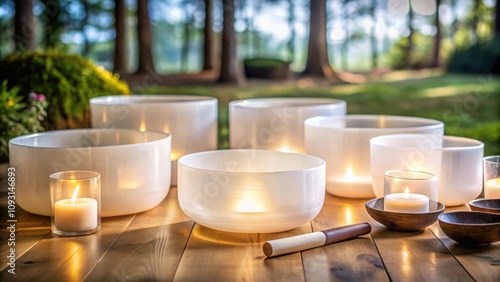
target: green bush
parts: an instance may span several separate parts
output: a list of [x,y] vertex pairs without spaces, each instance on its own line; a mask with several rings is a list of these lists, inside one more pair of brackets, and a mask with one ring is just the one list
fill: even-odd
[[[127,83],[119,80],[118,76],[77,55],[71,55],[53,50],[47,51],[26,51],[13,53],[0,62],[0,77],[8,80],[8,87],[18,87],[20,93],[28,93],[32,91],[45,94],[49,103],[47,122],[44,126],[48,129],[89,127],[89,99],[98,96],[118,94],[131,94]],[[24,97],[24,102],[28,98]]]
[[20,89],[16,87],[7,90],[7,81],[3,81],[0,85],[0,132],[2,132],[0,136],[0,162],[8,159],[8,144],[10,139],[22,135],[38,132],[43,130],[41,123],[47,115],[45,109],[47,106],[47,102],[43,94],[29,93],[28,103],[24,103],[21,96],[18,95]]
[[447,68],[449,72],[458,73],[465,73],[484,74],[491,73],[500,74],[500,38],[495,40],[490,40],[477,43],[471,46],[460,48],[453,53],[448,62]]

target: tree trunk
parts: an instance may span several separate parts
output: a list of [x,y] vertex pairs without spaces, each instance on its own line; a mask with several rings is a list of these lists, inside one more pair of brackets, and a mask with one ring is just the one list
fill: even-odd
[[220,83],[232,83],[241,84],[244,80],[240,63],[237,57],[236,50],[236,36],[234,26],[234,11],[235,9],[234,0],[223,0],[223,26],[222,35],[221,56],[220,73],[218,81]]
[[91,44],[87,36],[84,31],[85,26],[88,24],[90,16],[90,9],[89,4],[87,0],[82,0],[81,2],[84,8],[85,16],[81,29],[83,35],[84,41],[84,46],[83,50],[82,55],[86,57],[90,52],[91,48]]
[[370,39],[371,45],[371,58],[372,70],[376,69],[378,66],[378,49],[376,35],[376,8],[377,0],[372,0],[371,3],[370,12],[372,17],[373,23],[371,29]]
[[44,5],[44,9],[42,14],[43,22],[43,41],[46,48],[54,48],[60,41],[60,36],[61,32],[64,27],[64,23],[61,22],[59,18],[61,13],[61,4],[57,1],[45,0],[41,0],[42,4]]
[[191,40],[191,26],[194,20],[194,19],[193,15],[189,14],[188,10],[186,8],[186,17],[187,21],[184,23],[183,32],[184,33],[183,38],[183,44],[181,50],[181,61],[182,69],[186,72],[188,71],[189,61],[189,51],[191,43],[190,38]]
[[326,0],[310,0],[310,30],[308,48],[308,55],[305,69],[302,74],[310,76],[323,77],[333,81],[334,80],[340,80],[329,64],[327,47],[326,32],[327,15],[326,14]]
[[213,47],[213,33],[212,26],[213,0],[205,0],[205,20],[204,30],[203,53],[203,70],[214,70]]
[[434,42],[432,58],[431,67],[438,67],[440,64],[440,58],[441,36],[442,38],[441,32],[440,17],[439,12],[439,8],[441,1],[442,0],[436,0],[436,6],[435,21],[436,33],[434,37]]
[[291,34],[290,38],[288,42],[289,60],[290,65],[294,62],[295,56],[295,36],[296,38],[294,25],[295,21],[295,14],[294,12],[295,8],[294,1],[296,0],[290,0],[288,1],[289,7],[289,11],[288,24],[291,30]]
[[126,15],[125,0],[115,0],[115,12],[114,10],[115,18],[115,30],[116,34],[115,41],[114,64],[114,72],[122,74],[127,73],[125,51],[126,53],[126,36],[125,29]]
[[413,38],[414,31],[413,26],[413,11],[411,5],[408,14],[408,24],[409,34],[407,38],[406,54],[405,58],[406,62],[405,63],[406,67],[411,68],[413,63],[412,59],[412,55],[414,47]]
[[474,0],[474,4],[472,12],[471,29],[471,38],[470,43],[473,44],[477,43],[478,41],[478,36],[477,29],[479,18],[479,13],[478,15],[480,3],[481,0]]
[[152,49],[151,28],[149,15],[148,10],[149,0],[137,0],[137,25],[138,39],[139,59],[139,63],[137,73],[154,72],[154,67],[152,53]]
[[33,13],[33,0],[14,0],[16,13],[14,19],[14,34],[13,38],[15,43],[16,50],[25,50],[23,49],[34,50],[36,47],[36,19]]
[[500,0],[497,0],[495,6],[495,11],[494,34],[495,38],[499,38],[500,40],[500,11],[499,4]]

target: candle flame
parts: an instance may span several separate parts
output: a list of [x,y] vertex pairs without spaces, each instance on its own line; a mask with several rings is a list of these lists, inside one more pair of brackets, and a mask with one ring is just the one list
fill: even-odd
[[288,146],[284,146],[280,148],[279,151],[282,152],[293,152]]
[[79,185],[77,185],[72,196],[72,197],[71,201],[73,205],[76,203],[76,200],[78,196],[79,190]]
[[353,174],[351,167],[348,167],[345,174],[345,177],[348,179],[352,178]]
[[404,195],[404,199],[409,199],[409,187],[406,187]]
[[170,157],[171,161],[176,161],[179,157],[179,155],[175,152],[171,152]]
[[236,211],[241,212],[250,213],[261,212],[265,211],[265,208],[264,208],[262,203],[259,198],[255,195],[250,193],[246,193],[241,199],[237,205],[236,207]]

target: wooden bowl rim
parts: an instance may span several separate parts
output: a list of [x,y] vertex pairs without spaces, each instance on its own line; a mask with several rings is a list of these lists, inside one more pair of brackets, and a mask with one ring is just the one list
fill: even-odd
[[448,215],[459,214],[461,214],[459,213],[471,215],[476,214],[476,216],[487,215],[491,215],[500,219],[500,215],[495,213],[484,212],[476,211],[454,211],[450,212],[444,213],[438,216],[438,221],[441,223],[453,225],[458,226],[464,226],[464,227],[468,226],[472,227],[491,226],[500,226],[500,221],[496,222],[488,223],[468,223],[452,222],[444,220],[443,218]]

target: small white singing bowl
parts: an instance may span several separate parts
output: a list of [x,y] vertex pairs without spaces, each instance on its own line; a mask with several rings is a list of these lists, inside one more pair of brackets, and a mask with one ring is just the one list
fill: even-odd
[[[373,191],[370,167],[370,139],[376,136],[399,133],[414,133],[443,135],[444,125],[441,121],[424,118],[382,115],[349,115],[344,117],[332,116],[327,117],[321,116],[311,118],[305,121],[305,144],[307,153],[326,160],[327,168],[327,191],[336,196],[350,198],[373,198],[375,195]],[[384,170],[380,176],[383,178]]]
[[346,102],[342,100],[326,98],[262,98],[234,101],[229,103],[229,117],[230,147],[233,149],[258,149],[273,150],[285,152],[304,153],[304,121],[308,118],[321,115],[328,116],[343,116],[346,112]]
[[325,193],[325,162],[320,158],[300,154],[261,150],[221,150],[197,153],[181,157],[178,162],[178,197],[180,205],[185,214],[201,225],[218,230],[230,232],[259,233],[279,232],[299,227],[316,217],[323,205]]
[[152,208],[159,204],[168,194],[170,186],[170,146],[171,138],[169,134],[151,131],[141,132],[133,130],[119,129],[76,129],[51,131],[12,138],[10,144],[10,165],[16,169],[16,199],[21,208],[31,213],[47,216],[51,215],[49,176],[55,172],[74,170],[88,170],[97,172],[101,174],[101,216],[106,217],[138,213]]
[[116,128],[133,129],[143,131],[147,130],[162,131],[172,135],[171,159],[172,163],[172,185],[176,185],[177,167],[176,162],[180,156],[192,153],[217,149],[217,134],[218,112],[217,99],[212,97],[188,95],[134,95],[130,96],[104,96],[90,99],[92,128]]

